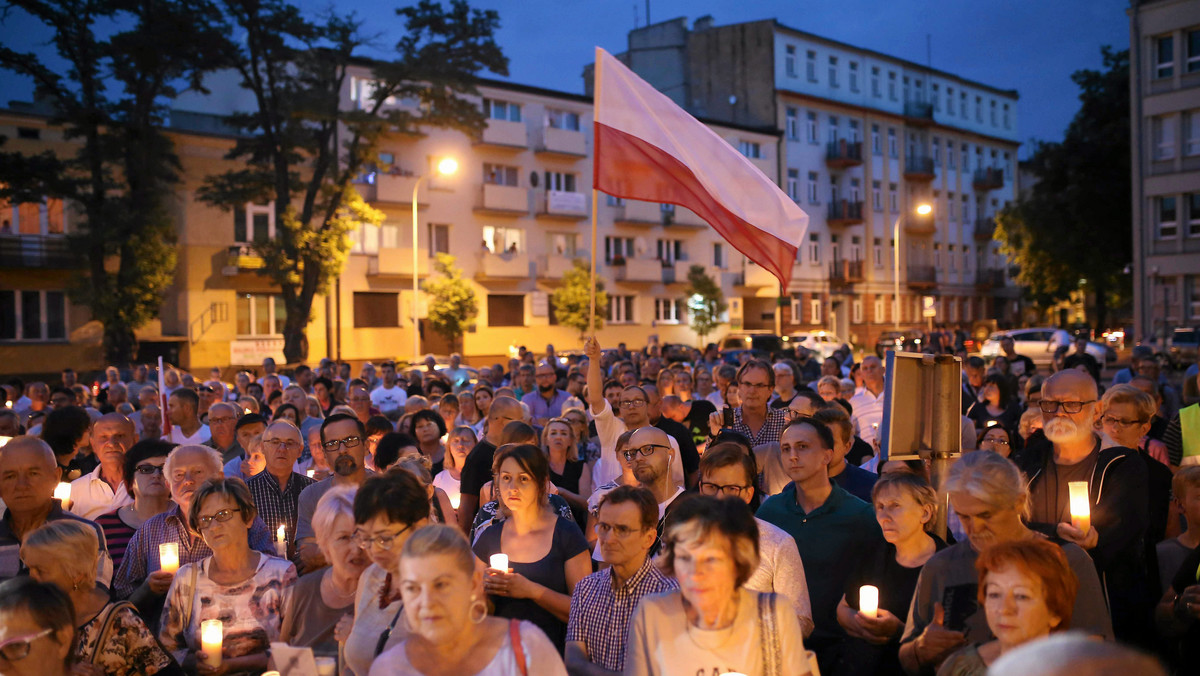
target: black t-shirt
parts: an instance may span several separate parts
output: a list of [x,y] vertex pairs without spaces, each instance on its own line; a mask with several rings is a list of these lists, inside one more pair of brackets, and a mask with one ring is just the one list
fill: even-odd
[[672,437],[676,439],[680,450],[680,458],[683,467],[685,479],[688,475],[699,471],[699,455],[695,444],[688,428],[681,424],[663,416],[652,425],[662,430]]
[[492,480],[492,465],[497,448],[485,439],[477,443],[465,460],[461,473],[460,492],[467,495],[479,496],[482,488],[487,482]]
[[866,442],[856,435],[854,438],[851,448],[846,457],[847,461],[856,466],[860,466],[868,459],[874,456],[874,447]]
[[[1181,594],[1186,588],[1200,583],[1200,547],[1189,554],[1175,575],[1171,585],[1174,593]],[[1181,664],[1200,664],[1200,620],[1193,620],[1179,642]]]
[[710,433],[709,424],[709,419],[712,413],[717,412],[714,403],[701,399],[693,399],[687,416],[683,424],[687,426],[692,438],[694,445],[698,446],[706,441]]

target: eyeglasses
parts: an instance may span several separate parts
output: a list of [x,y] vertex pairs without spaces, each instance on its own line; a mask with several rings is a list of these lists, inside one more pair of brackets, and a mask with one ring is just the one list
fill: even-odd
[[296,450],[302,445],[294,440],[277,438],[275,439],[262,439],[261,442],[264,448],[272,448],[281,447],[289,451]]
[[135,471],[139,474],[145,475],[158,474],[164,474],[163,466],[148,464],[140,464],[135,467]]
[[1143,424],[1148,421],[1141,419],[1135,419],[1129,420],[1117,418],[1108,415],[1102,416],[1102,422],[1105,424],[1120,428],[1127,428]]
[[28,636],[10,639],[0,644],[0,654],[6,661],[13,662],[25,659],[29,655],[31,647],[31,643],[52,633],[54,629],[48,628],[36,634]]
[[719,494],[724,497],[740,497],[741,493],[751,486],[735,485],[721,485],[709,482],[700,481],[699,485],[699,489],[702,494],[709,496],[714,496]]
[[337,440],[332,440],[322,443],[322,447],[328,451],[336,451],[339,447],[344,445],[347,448],[353,448],[358,446],[362,443],[362,439],[356,435]]
[[670,448],[667,446],[653,444],[649,444],[638,448],[633,448],[622,452],[623,457],[631,463],[639,454],[645,457],[652,455],[657,448]]
[[404,528],[392,535],[382,535],[371,537],[358,532],[354,534],[353,539],[356,545],[363,550],[368,550],[377,544],[381,550],[390,551],[394,545],[396,539],[405,532],[411,528],[411,525]]
[[1064,401],[1062,402],[1042,399],[1038,404],[1041,411],[1045,413],[1056,413],[1061,406],[1062,410],[1069,414],[1079,413],[1086,404],[1094,403],[1096,400],[1080,401]]
[[994,445],[1001,446],[1009,446],[1011,442],[1004,440],[986,438],[981,441],[985,443],[990,443]]
[[597,522],[594,526],[594,530],[598,536],[606,536],[611,533],[616,535],[619,538],[624,538],[636,532],[642,532],[642,528],[633,528],[623,525],[613,525],[603,522]]
[[739,386],[748,388],[754,390],[762,390],[769,389],[772,387],[767,383],[755,383],[744,381],[738,383]]
[[240,508],[230,510],[221,510],[210,516],[201,516],[196,519],[201,530],[206,529],[214,520],[218,522],[223,523],[230,521],[235,513],[241,512]]
[[622,400],[619,402],[619,406],[624,409],[634,408],[638,408],[646,406],[648,402],[642,399],[635,400]]
[[223,424],[235,422],[235,418],[231,416],[227,416],[225,417],[211,417],[207,420],[210,426],[219,424]]

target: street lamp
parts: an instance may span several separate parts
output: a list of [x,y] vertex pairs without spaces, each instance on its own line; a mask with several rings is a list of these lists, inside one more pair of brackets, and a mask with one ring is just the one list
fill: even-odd
[[[898,216],[895,222],[894,227],[893,245],[894,251],[894,286],[893,309],[894,328],[898,332],[900,327],[899,275],[900,271],[900,225],[902,216]],[[927,203],[921,203],[916,208],[915,213],[922,216],[929,216],[932,212],[932,206]]]
[[[413,265],[412,270],[413,288],[412,311],[413,346],[413,364],[418,362],[420,355],[420,333],[418,321],[418,301],[419,295],[418,254],[418,193],[422,182],[429,178],[430,172],[419,177],[414,185],[412,199],[412,243]],[[436,163],[435,168],[436,174],[446,176],[455,174],[458,169],[458,161],[451,157],[444,157]]]

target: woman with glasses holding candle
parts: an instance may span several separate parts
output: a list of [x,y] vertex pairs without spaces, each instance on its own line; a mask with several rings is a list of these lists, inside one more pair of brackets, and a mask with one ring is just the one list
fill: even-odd
[[67,676],[72,673],[70,667],[71,652],[75,630],[75,612],[69,597],[55,585],[41,583],[29,577],[21,576],[0,583],[0,673],[13,676]]
[[97,517],[96,522],[103,530],[114,569],[119,569],[127,546],[136,531],[148,519],[167,510],[173,506],[163,468],[167,457],[176,444],[159,440],[143,440],[133,445],[125,454],[124,467],[124,481],[135,501],[112,512]]
[[401,551],[406,541],[415,531],[429,523],[430,504],[425,491],[416,477],[406,470],[395,468],[383,474],[369,476],[357,491],[354,500],[355,543],[367,554],[372,563],[360,577],[355,598],[353,619],[340,624],[337,633],[339,637],[345,636],[343,654],[345,663],[355,676],[364,676],[369,673],[371,664],[385,650],[402,642],[407,635],[408,626],[403,619],[404,605],[399,592],[398,574]]
[[587,520],[587,498],[592,492],[591,477],[584,459],[579,456],[579,449],[574,429],[569,420],[559,417],[550,419],[542,430],[541,445],[548,458],[551,483],[557,488],[557,494],[565,499],[571,506],[573,515],[577,524],[585,524]]
[[555,512],[548,502],[549,468],[546,456],[536,445],[525,444],[500,447],[496,454],[497,472],[494,489],[502,500],[502,509],[508,517],[482,530],[473,547],[476,556],[486,564],[494,554],[505,554],[508,560],[508,570],[488,569],[484,579],[484,590],[493,598],[496,616],[530,621],[542,629],[561,653],[564,648],[571,593],[576,583],[591,572],[588,544],[578,526]]
[[[258,674],[267,668],[270,642],[280,641],[283,613],[297,576],[292,562],[255,551],[249,547],[248,534],[257,512],[248,488],[241,479],[209,479],[196,490],[188,514],[190,526],[201,535],[214,554],[198,562],[182,566],[174,577],[167,595],[161,621],[160,642],[188,672],[221,674]],[[210,620],[222,621],[221,655],[208,654],[202,646],[201,623]]]

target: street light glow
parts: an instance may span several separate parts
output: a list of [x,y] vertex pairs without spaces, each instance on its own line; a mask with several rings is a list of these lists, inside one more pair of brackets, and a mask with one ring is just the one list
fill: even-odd
[[923,203],[918,206],[916,210],[918,214],[923,216],[928,215],[932,212],[932,206],[927,203]]
[[447,157],[440,160],[437,165],[437,171],[443,175],[451,175],[456,173],[458,168],[458,163],[453,157]]

